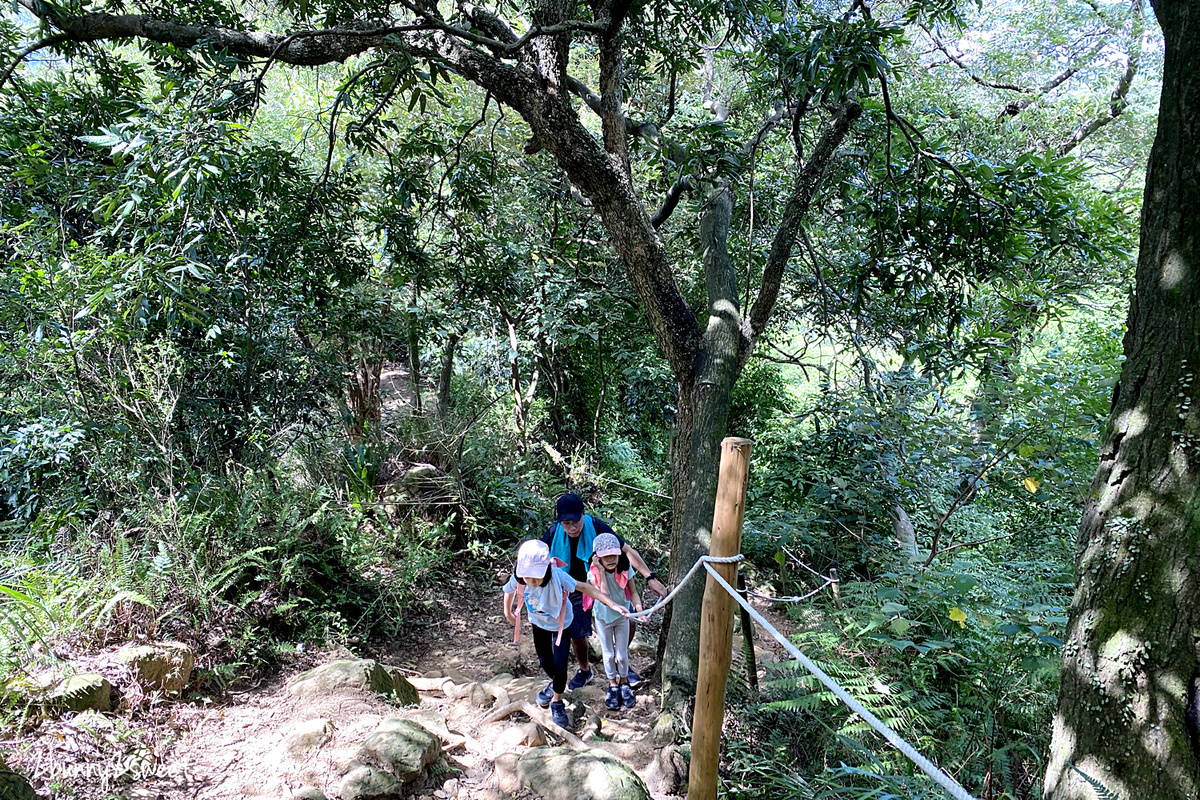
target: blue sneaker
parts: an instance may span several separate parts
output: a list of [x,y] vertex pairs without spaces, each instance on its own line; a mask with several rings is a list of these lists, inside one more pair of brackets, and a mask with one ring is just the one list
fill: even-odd
[[620,708],[621,704],[621,694],[620,689],[616,686],[610,686],[606,693],[605,702],[605,706],[611,710],[616,710]]
[[565,729],[570,729],[570,721],[566,713],[564,701],[550,703],[551,717],[553,722],[557,725]]
[[628,683],[620,685],[619,689],[620,699],[625,708],[633,708],[636,704],[636,698],[629,684]]
[[627,682],[631,687],[635,687],[643,683],[643,678],[639,675],[630,667],[627,674]]
[[537,694],[536,699],[538,705],[543,708],[548,707],[551,703],[554,694],[553,687],[553,682],[551,681]]
[[591,683],[593,679],[592,672],[579,669],[567,684],[567,689],[573,691]]

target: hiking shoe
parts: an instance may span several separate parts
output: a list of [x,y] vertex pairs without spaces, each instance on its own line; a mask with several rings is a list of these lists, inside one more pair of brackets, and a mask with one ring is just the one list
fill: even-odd
[[570,721],[566,713],[565,703],[561,701],[550,703],[551,718],[554,723],[565,729],[570,729]]
[[593,676],[591,671],[578,670],[568,683],[567,689],[573,691],[592,682]]
[[620,685],[619,689],[620,699],[625,708],[633,708],[636,704],[636,698],[629,684],[628,683]]
[[538,705],[543,708],[548,707],[551,703],[554,694],[553,687],[553,682],[551,681],[546,686],[546,687],[537,694],[536,699]]
[[606,694],[605,701],[605,706],[611,710],[616,710],[620,708],[621,704],[621,690],[616,686],[610,686]]
[[630,667],[627,674],[627,682],[632,687],[636,687],[643,683],[643,678],[639,675]]

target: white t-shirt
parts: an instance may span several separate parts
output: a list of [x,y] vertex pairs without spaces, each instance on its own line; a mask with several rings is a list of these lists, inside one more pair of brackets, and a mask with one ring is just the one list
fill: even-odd
[[510,576],[503,589],[506,594],[524,590],[525,601],[532,624],[546,630],[557,631],[559,627],[558,618],[564,603],[566,607],[563,625],[564,630],[573,623],[573,607],[569,600],[564,600],[564,591],[569,594],[575,591],[577,582],[563,569],[555,567],[550,570],[552,579],[540,587],[533,587],[517,583],[515,576]]

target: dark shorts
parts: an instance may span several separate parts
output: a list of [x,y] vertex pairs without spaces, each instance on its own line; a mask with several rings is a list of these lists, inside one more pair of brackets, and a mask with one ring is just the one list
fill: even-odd
[[573,622],[564,629],[565,636],[575,640],[589,638],[592,634],[592,609],[585,610],[582,607],[583,593],[576,592],[570,595],[573,611]]

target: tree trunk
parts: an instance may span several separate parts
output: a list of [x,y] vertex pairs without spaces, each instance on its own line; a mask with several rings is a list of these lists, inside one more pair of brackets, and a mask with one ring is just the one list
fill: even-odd
[[437,390],[437,413],[440,420],[445,421],[448,415],[451,386],[453,374],[454,356],[457,344],[461,337],[460,332],[451,330],[448,334],[442,353]]
[[[710,300],[709,319],[695,367],[694,380],[687,393],[689,413],[682,415],[691,430],[680,430],[677,451],[687,449],[685,471],[674,476],[676,509],[681,488],[684,496],[678,528],[673,527],[672,556],[676,580],[702,556],[709,552],[720,458],[720,439],[724,437],[733,387],[738,374],[741,318],[737,303],[736,275],[727,248],[733,197],[728,189],[715,190],[701,219],[700,238]],[[705,580],[693,579],[678,593],[674,601],[662,673],[676,698],[694,689],[698,667],[700,614]],[[680,407],[686,394],[681,390]]]
[[1063,657],[1062,684],[1044,787],[1047,800],[1090,800],[1107,792],[1127,800],[1182,800],[1200,795],[1200,741],[1196,725],[1200,710],[1200,653],[1196,644],[1200,618],[1200,413],[1200,384],[1193,378],[1200,361],[1200,89],[1200,7],[1188,0],[1153,0],[1165,39],[1164,75],[1158,129],[1147,173],[1136,284],[1123,347],[1127,357],[1114,397],[1099,464],[1080,527],[1076,558],[1077,585]]
[[919,549],[914,527],[904,508],[900,503],[896,503],[893,508],[893,529],[897,545],[902,554],[911,561],[918,558]]
[[420,348],[417,314],[417,305],[419,298],[418,284],[414,281],[412,288],[412,296],[408,314],[408,349],[410,373],[410,378],[414,400],[414,412],[419,416],[422,412]]
[[506,323],[509,344],[510,386],[514,403],[514,419],[520,439],[519,447],[523,450],[526,437],[527,420],[519,364],[519,341],[514,319],[502,308],[499,309]]

